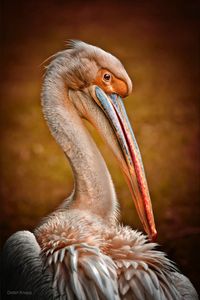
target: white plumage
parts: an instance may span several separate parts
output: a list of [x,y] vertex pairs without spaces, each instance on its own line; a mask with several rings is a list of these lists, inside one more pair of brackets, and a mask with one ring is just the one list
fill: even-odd
[[[120,164],[131,185],[137,188],[138,176],[145,175],[139,171],[129,174],[133,171],[126,161],[127,157],[132,163],[134,153],[131,148],[130,135],[121,119],[119,124],[123,130],[118,132],[106,114],[109,110],[106,103],[107,96],[102,91],[101,105],[98,105],[98,99],[93,96],[91,88],[99,83],[102,90],[107,93],[124,94],[130,94],[132,87],[131,80],[119,60],[110,54],[98,48],[79,41],[72,41],[69,49],[55,55],[46,72],[43,88],[42,101],[45,118],[53,135],[64,151],[72,167],[75,183],[74,190],[70,197],[53,213],[42,221],[33,233],[26,231],[17,232],[8,239],[3,250],[3,289],[5,294],[9,291],[27,291],[32,299],[78,299],[85,300],[108,299],[162,300],[181,299],[198,299],[196,292],[189,280],[178,272],[173,263],[161,252],[155,249],[156,244],[148,241],[146,236],[126,226],[122,226],[117,222],[118,204],[113,184],[105,163],[101,155],[86,129],[81,119],[85,118],[91,122],[104,137]],[[144,186],[139,186],[138,190],[132,189],[135,199],[140,218],[144,218],[144,208],[140,207],[141,203],[136,200],[143,196],[146,200],[146,184],[144,180]],[[147,232],[153,232],[154,226],[151,216],[151,208],[146,207],[150,217],[143,221]],[[107,82],[98,75],[107,72],[111,77],[113,82]],[[119,140],[124,134],[124,141]]]

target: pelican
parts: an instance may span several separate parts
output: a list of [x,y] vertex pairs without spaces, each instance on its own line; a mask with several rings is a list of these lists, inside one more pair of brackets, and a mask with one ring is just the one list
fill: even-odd
[[[63,150],[71,166],[74,177],[74,187],[70,196],[51,214],[40,223],[32,233],[28,231],[18,231],[7,240],[3,250],[3,289],[9,296],[26,295],[35,299],[76,299],[80,300],[115,299],[154,300],[163,299],[198,299],[197,293],[188,278],[180,274],[173,262],[169,260],[163,252],[157,250],[155,240],[157,235],[149,193],[141,157],[122,99],[130,94],[132,90],[132,83],[122,63],[113,55],[97,47],[81,41],[69,41],[68,48],[54,55],[45,73],[42,94],[42,104],[44,116],[52,134]],[[97,130],[111,149],[124,174],[138,213],[146,234],[134,230],[127,226],[120,225],[118,221],[119,207],[113,183],[105,162],[85,126],[83,120],[88,120]]]

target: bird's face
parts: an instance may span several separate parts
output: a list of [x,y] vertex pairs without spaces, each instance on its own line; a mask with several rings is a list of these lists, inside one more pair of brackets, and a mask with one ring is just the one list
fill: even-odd
[[[142,161],[139,149],[131,126],[122,100],[125,97],[130,94],[132,87],[131,81],[122,64],[114,57],[108,54],[109,58],[102,56],[103,64],[91,77],[90,83],[82,91],[74,92],[75,96],[71,91],[71,98],[76,99],[76,108],[80,111],[82,116],[92,123],[103,137],[112,150],[119,162],[126,179],[140,219],[150,239],[155,240],[157,234],[156,232],[150,197],[146,180]],[[102,51],[104,55],[107,55],[102,49],[96,48]],[[98,65],[102,60],[98,59]]]
[[127,83],[123,81],[124,80],[118,78],[112,73],[108,70],[103,68],[98,71],[98,72],[93,83],[101,88],[104,92],[108,94],[112,94],[112,93],[120,95],[122,97],[126,97],[128,94],[128,88]]

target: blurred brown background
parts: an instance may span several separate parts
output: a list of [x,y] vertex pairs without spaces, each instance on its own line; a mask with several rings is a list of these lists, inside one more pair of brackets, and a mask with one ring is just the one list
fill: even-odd
[[[199,268],[198,268],[200,248],[199,239],[200,228],[199,219],[199,191],[200,187],[199,174],[199,95],[199,8],[199,1],[172,1],[163,2],[147,1],[117,2],[112,0],[95,2],[59,1],[14,1],[8,0],[1,3],[1,91],[0,114],[1,151],[0,155],[1,167],[0,195],[1,201],[1,245],[15,230],[26,229],[32,230],[43,217],[56,208],[59,203],[70,193],[73,183],[70,169],[61,150],[56,144],[51,136],[43,119],[40,104],[40,92],[43,70],[42,62],[52,54],[64,48],[65,41],[70,38],[80,39],[104,48],[120,58],[134,82],[134,93],[125,101],[127,110],[141,150],[151,194],[159,237],[158,241],[171,259],[175,260],[180,270],[186,274],[199,289]],[[93,129],[89,128],[102,151],[111,171],[121,205],[122,221],[134,228],[142,229],[128,190],[117,165],[106,146],[96,134]]]

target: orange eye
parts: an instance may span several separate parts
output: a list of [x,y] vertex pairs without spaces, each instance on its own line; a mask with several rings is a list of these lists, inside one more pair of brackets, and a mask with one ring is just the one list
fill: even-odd
[[106,82],[110,81],[111,77],[111,75],[107,73],[105,73],[103,77],[104,81],[108,81]]

